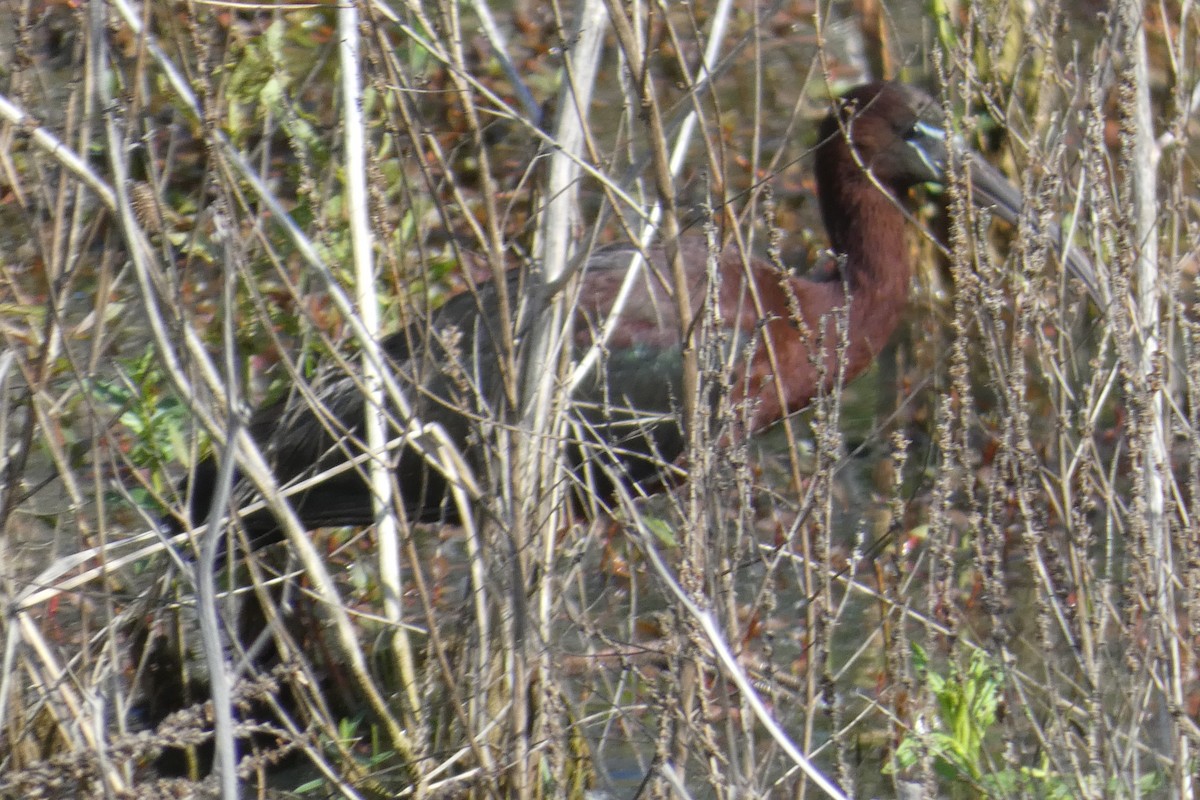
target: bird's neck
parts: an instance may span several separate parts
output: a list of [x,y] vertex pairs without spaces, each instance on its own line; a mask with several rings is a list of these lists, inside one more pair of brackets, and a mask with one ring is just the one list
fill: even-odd
[[849,342],[845,357],[843,379],[850,380],[865,370],[889,340],[900,320],[907,303],[911,273],[909,250],[905,232],[906,218],[897,200],[887,195],[857,171],[835,184],[835,209],[825,204],[823,210],[832,246],[839,258],[842,281],[849,291],[848,302]]
[[855,172],[836,183],[831,202],[823,203],[823,216],[833,249],[839,258],[841,275],[849,286],[854,303],[894,305],[898,312],[906,304],[911,274],[911,266],[905,232],[906,218],[898,200],[887,195],[856,168]]

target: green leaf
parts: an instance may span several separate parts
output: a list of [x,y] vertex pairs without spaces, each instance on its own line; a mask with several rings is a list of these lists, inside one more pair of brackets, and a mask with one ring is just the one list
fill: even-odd
[[678,546],[678,542],[671,527],[661,518],[653,517],[646,517],[643,521],[646,527],[663,545],[673,548]]

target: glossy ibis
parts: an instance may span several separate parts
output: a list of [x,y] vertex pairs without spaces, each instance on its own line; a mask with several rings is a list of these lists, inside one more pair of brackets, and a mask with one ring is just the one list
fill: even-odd
[[[805,408],[818,393],[861,375],[888,340],[906,307],[911,271],[904,202],[913,186],[942,179],[947,157],[945,136],[927,118],[937,110],[927,96],[900,84],[874,83],[848,91],[821,125],[814,163],[820,208],[837,267],[818,279],[797,277],[729,248],[715,264],[720,286],[708,293],[709,253],[703,238],[686,236],[677,242],[696,306],[708,295],[716,299],[716,317],[727,331],[735,363],[729,384],[734,402],[742,402],[748,435],[763,430],[785,415]],[[601,493],[607,480],[650,483],[685,450],[678,412],[681,381],[680,334],[663,247],[649,250],[647,263],[619,315],[593,374],[575,391],[573,412],[579,442],[568,450],[578,475],[584,462],[598,468]],[[500,370],[499,318],[495,287],[484,284],[477,293],[453,297],[422,327],[390,336],[382,346],[420,421],[438,423],[476,466],[482,463],[486,437],[478,421],[495,411],[502,396]],[[251,434],[265,452],[281,485],[314,475],[362,453],[363,398],[353,378],[313,390],[324,409],[319,413],[297,395],[258,410],[250,422]],[[630,268],[632,248],[619,246],[599,249],[583,265],[574,321],[576,355],[589,349]],[[372,501],[362,470],[349,469],[289,498],[306,528],[372,523]],[[400,451],[395,475],[408,518],[425,521],[454,518],[445,483],[414,449]],[[1022,202],[1017,190],[979,158],[964,154],[976,201],[1013,221]],[[217,465],[210,459],[198,465],[190,484],[192,518],[203,522],[211,502]],[[250,536],[260,542],[277,536],[277,522],[265,511],[242,518]],[[1085,261],[1069,258],[1067,266],[1092,289],[1094,280]],[[848,322],[847,346],[841,352],[833,325],[840,316]],[[517,293],[519,277],[512,277],[510,287]]]

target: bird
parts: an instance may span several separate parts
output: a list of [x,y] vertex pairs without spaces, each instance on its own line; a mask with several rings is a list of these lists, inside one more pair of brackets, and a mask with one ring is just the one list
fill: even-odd
[[[832,267],[812,276],[796,275],[729,245],[713,259],[706,237],[685,233],[674,242],[696,316],[706,301],[729,354],[728,398],[742,423],[735,436],[753,436],[863,373],[890,339],[907,305],[913,268],[907,236],[909,191],[922,183],[945,182],[950,144],[937,122],[938,107],[924,92],[904,84],[874,81],[838,96],[819,128],[813,163],[820,212],[833,256]],[[598,248],[582,261],[573,298],[571,354],[576,360],[595,347],[602,355],[574,390],[570,407],[573,437],[566,454],[574,475],[596,496],[611,493],[618,483],[651,487],[665,483],[664,470],[684,453],[682,336],[674,298],[668,247],[660,243],[644,250],[645,263],[612,320],[616,299],[635,261],[633,245],[618,244]],[[421,423],[436,423],[477,470],[486,462],[487,422],[504,404],[502,326],[516,324],[502,318],[499,287],[486,283],[452,298],[426,320],[381,340],[381,351]],[[297,392],[255,411],[247,426],[282,487],[346,463],[365,452],[364,397],[357,379],[345,376],[312,388],[307,402]],[[369,525],[375,520],[368,478],[360,463],[288,497],[304,528]],[[415,447],[401,445],[394,467],[400,505],[413,522],[456,521],[447,481]],[[974,200],[1010,222],[1017,220],[1022,202],[1019,191],[980,157],[966,152],[958,162],[966,166]],[[208,519],[219,466],[212,456],[200,462],[182,487],[190,499],[173,520],[176,528]],[[240,521],[254,547],[281,538],[280,524],[267,509],[243,515]],[[1095,277],[1087,261],[1076,254],[1063,262],[1093,293]],[[515,271],[505,278],[509,297],[520,297],[525,278]],[[518,339],[543,317],[536,308],[518,334]],[[237,479],[235,499],[247,494]],[[397,421],[393,436],[406,428]],[[599,338],[608,320],[608,338]]]

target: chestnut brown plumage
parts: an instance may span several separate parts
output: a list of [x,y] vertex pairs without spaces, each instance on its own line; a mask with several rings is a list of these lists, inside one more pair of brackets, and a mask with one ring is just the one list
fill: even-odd
[[[706,294],[716,298],[715,317],[727,334],[735,364],[728,381],[733,402],[744,404],[745,434],[754,434],[808,405],[818,393],[861,375],[890,338],[907,303],[911,270],[904,203],[912,186],[942,179],[947,156],[945,136],[927,120],[933,104],[920,92],[898,84],[874,83],[848,91],[821,125],[814,161],[818,199],[837,267],[819,279],[796,277],[731,248],[719,254],[717,292],[707,292],[709,252],[702,238],[686,236],[677,242],[697,313]],[[568,451],[577,475],[588,473],[592,491],[611,491],[613,480],[650,483],[685,449],[679,413],[682,378],[680,330],[663,247],[655,247],[620,312],[596,369],[572,396],[577,441]],[[501,406],[500,325],[495,287],[483,285],[477,293],[457,296],[435,312],[423,332],[408,330],[384,340],[383,348],[420,421],[437,423],[476,466],[482,463],[486,437],[478,422]],[[363,397],[353,379],[315,390],[325,410],[318,414],[296,397],[262,408],[251,421],[251,435],[264,449],[281,485],[316,474],[363,452]],[[608,317],[631,265],[632,248],[619,246],[597,250],[583,266],[574,322],[576,354],[591,348],[594,334]],[[371,524],[372,499],[362,470],[352,468],[289,498],[305,527]],[[454,519],[444,479],[412,448],[401,450],[395,473],[405,512],[414,520]],[[1020,209],[1020,193],[980,159],[966,156],[976,198],[1012,221]],[[207,519],[217,469],[212,459],[200,463],[190,481],[190,513],[197,524]],[[242,518],[251,536],[261,543],[276,535],[277,522],[265,511]],[[1075,258],[1066,264],[1090,289],[1095,282],[1085,261]],[[846,347],[840,350],[835,326],[840,318],[848,323]],[[520,278],[513,276],[509,288],[518,293]]]

